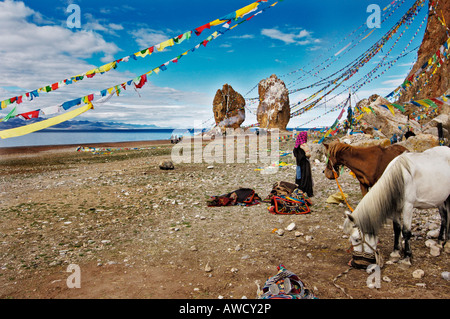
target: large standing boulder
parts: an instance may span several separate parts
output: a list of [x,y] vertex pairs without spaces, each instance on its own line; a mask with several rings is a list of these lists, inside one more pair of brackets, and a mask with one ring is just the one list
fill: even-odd
[[359,121],[359,129],[366,133],[379,137],[386,137],[390,139],[394,134],[402,135],[402,130],[403,132],[408,124],[415,131],[420,131],[420,124],[413,120],[408,121],[408,117],[398,110],[394,108],[394,114],[388,109],[382,106],[390,104],[389,101],[378,95],[374,94],[367,99],[364,99],[357,103],[359,108],[370,108],[374,113],[371,112],[364,114],[363,120]]
[[216,125],[224,131],[228,128],[238,129],[245,120],[245,100],[242,95],[237,92],[229,85],[225,84],[222,89],[217,91],[213,102],[213,109]]
[[290,120],[290,112],[289,93],[284,82],[282,80],[278,79],[276,75],[272,75],[268,79],[262,80],[259,84],[259,97],[260,101],[257,112],[257,119],[261,129],[276,129],[285,130]]
[[399,144],[404,146],[408,149],[413,152],[422,152],[430,148],[432,148],[439,145],[439,141],[438,136],[429,134],[418,134],[415,136],[413,136],[407,139],[407,140],[400,143]]

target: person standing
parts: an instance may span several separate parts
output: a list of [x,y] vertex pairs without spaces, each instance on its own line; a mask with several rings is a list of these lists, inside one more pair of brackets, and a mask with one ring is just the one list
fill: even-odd
[[296,166],[297,164],[295,183],[299,186],[297,187],[309,196],[307,197],[314,197],[313,188],[313,184],[311,168],[309,160],[310,156],[311,156],[309,148],[307,144],[307,132],[300,132],[297,137],[293,154],[296,159]]

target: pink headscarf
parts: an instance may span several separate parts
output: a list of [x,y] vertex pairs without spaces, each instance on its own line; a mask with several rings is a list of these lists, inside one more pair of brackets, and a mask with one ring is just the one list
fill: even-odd
[[299,133],[296,140],[295,147],[296,148],[303,144],[305,144],[307,141],[307,132],[303,131]]

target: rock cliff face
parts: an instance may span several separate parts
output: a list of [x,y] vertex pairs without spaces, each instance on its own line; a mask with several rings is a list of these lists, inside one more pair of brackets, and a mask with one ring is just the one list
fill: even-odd
[[[394,135],[401,139],[400,143],[411,151],[420,152],[432,147],[439,145],[437,124],[442,122],[443,126],[443,136],[446,144],[450,138],[449,131],[445,123],[449,123],[449,114],[441,114],[432,119],[427,119],[425,123],[420,123],[413,119],[409,119],[407,114],[393,108],[394,114],[389,110],[382,106],[390,103],[382,97],[375,94],[366,99],[361,100],[358,104],[358,108],[362,110],[363,116],[354,128],[355,131],[361,131],[366,134],[358,134],[351,136],[347,136],[341,139],[341,142],[365,147],[375,144],[386,146],[391,144]],[[406,139],[404,135],[409,128],[417,135]],[[371,109],[365,113],[365,108]],[[357,116],[361,114],[356,110]]]
[[389,110],[380,105],[385,105],[390,103],[379,95],[374,94],[367,99],[366,98],[357,103],[359,108],[370,107],[374,113],[370,112],[364,114],[363,120],[359,122],[358,128],[367,133],[379,138],[390,138],[395,134],[402,134],[402,130],[405,131],[408,124],[414,131],[420,131],[420,124],[415,121],[411,120],[408,123],[408,117],[398,110],[394,109],[394,114]]
[[231,128],[235,129],[239,128],[241,124],[245,121],[245,100],[242,95],[237,92],[229,85],[225,84],[221,90],[219,89],[216,94],[213,103],[213,109],[216,125],[222,129],[223,132],[227,128]]
[[[439,49],[449,37],[446,31],[447,30],[441,23],[438,18],[442,19],[443,16],[448,26],[450,26],[450,1],[446,0],[434,0],[435,10],[429,10],[427,27],[424,36],[423,41],[419,50],[417,60],[410,73],[407,77],[407,79],[423,66],[425,62],[429,60]],[[447,92],[450,87],[450,59],[447,58],[431,79],[431,74],[427,74],[422,77],[413,85],[407,88],[407,91],[399,98],[399,102],[407,102],[413,99],[420,99],[437,97]],[[424,87],[423,84],[428,80],[428,84]]]
[[278,79],[276,75],[273,75],[267,79],[261,81],[258,87],[260,103],[257,112],[257,119],[262,129],[273,129],[277,128],[281,130],[285,130],[290,120],[290,114],[289,93],[284,82]]

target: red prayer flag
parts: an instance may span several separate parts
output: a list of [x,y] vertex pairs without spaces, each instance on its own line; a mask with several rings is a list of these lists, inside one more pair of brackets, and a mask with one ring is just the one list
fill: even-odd
[[142,88],[145,84],[147,81],[147,76],[146,74],[142,75],[139,83],[140,84],[135,84],[136,86],[136,88]]
[[195,29],[195,32],[198,37],[205,29],[210,29],[210,23],[209,23],[207,24],[206,24],[202,26]]
[[26,112],[28,113],[24,113],[17,115],[22,117],[26,120],[29,120],[33,118],[38,118],[39,116],[40,110],[35,110],[37,111]]

